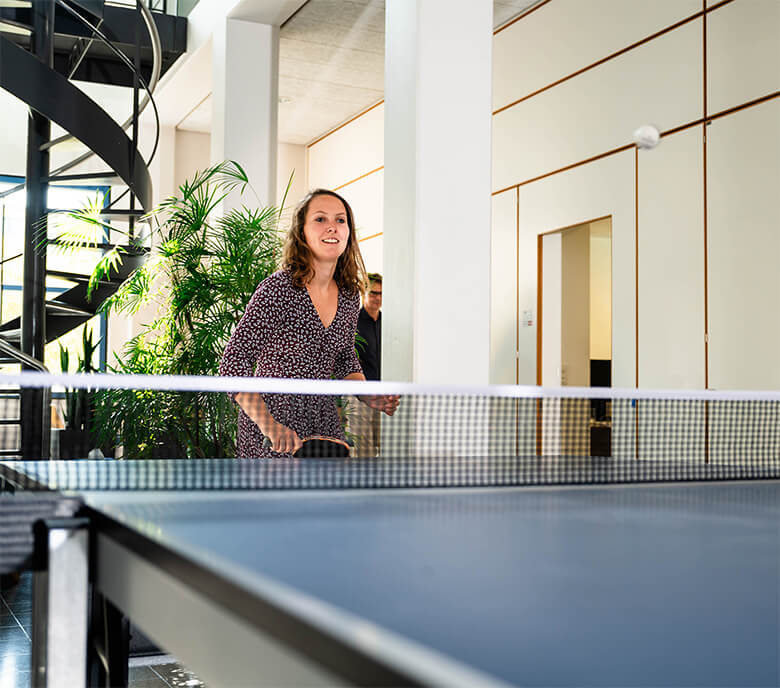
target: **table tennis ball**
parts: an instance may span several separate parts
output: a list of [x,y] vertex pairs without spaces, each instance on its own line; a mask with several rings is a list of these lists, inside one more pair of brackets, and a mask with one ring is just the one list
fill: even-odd
[[656,126],[650,125],[642,125],[635,130],[633,134],[633,140],[639,148],[648,149],[654,148],[660,142],[660,133]]

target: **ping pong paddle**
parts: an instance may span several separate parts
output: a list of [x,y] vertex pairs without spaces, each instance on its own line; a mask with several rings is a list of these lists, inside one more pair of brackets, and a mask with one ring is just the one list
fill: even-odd
[[[321,436],[312,436],[302,439],[303,446],[296,451],[292,456],[295,458],[321,458],[325,459],[340,458],[348,458],[350,450],[349,445],[345,442],[336,438]],[[263,443],[263,447],[267,449],[274,449],[270,438],[266,437]]]

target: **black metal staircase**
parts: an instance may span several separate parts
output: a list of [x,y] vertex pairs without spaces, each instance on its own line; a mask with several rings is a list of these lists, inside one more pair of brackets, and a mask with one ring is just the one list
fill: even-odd
[[[42,369],[43,346],[93,318],[99,306],[144,260],[149,248],[136,244],[126,246],[122,264],[97,285],[90,299],[86,293],[90,275],[68,270],[46,270],[46,251],[37,246],[41,234],[45,235],[47,186],[57,183],[76,184],[120,184],[127,187],[130,207],[114,208],[117,199],[99,213],[103,221],[127,221],[130,227],[152,207],[152,186],[148,166],[138,150],[138,115],[147,101],[153,105],[152,90],[164,66],[169,66],[185,49],[186,19],[153,13],[139,0],[135,8],[106,5],[104,0],[35,0],[0,8],[0,86],[30,106],[31,122],[28,131],[27,208],[22,316],[0,324],[0,363],[12,361],[27,369]],[[21,393],[21,457],[27,459],[47,458],[49,446],[45,399],[37,389]],[[72,77],[134,87],[133,118],[120,125],[71,81]],[[49,135],[49,122],[55,122],[89,149],[88,153],[53,171],[49,171],[48,150],[68,136],[52,141]],[[110,168],[103,172],[64,174],[93,153]],[[46,300],[46,276],[68,281],[72,286],[53,299]],[[98,255],[115,247],[106,241],[90,247]],[[139,91],[146,86],[147,96],[139,108]],[[145,37],[139,29],[143,20],[149,29]],[[132,126],[131,136],[124,132],[128,125]],[[2,32],[10,24],[15,32]],[[133,50],[133,61],[124,53]]]

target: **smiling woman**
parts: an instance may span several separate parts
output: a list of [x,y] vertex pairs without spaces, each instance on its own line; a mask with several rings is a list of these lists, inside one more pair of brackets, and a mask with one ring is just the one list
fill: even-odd
[[[222,375],[326,379],[331,378],[365,380],[354,346],[361,295],[366,283],[365,270],[354,231],[353,215],[349,203],[330,190],[317,189],[306,196],[296,208],[285,244],[282,270],[273,274],[259,285],[225,350],[220,368]],[[233,396],[240,407],[237,456],[241,458],[272,457],[291,457],[308,438],[325,437],[346,444],[346,438],[334,399],[316,396],[240,393]],[[364,397],[363,403],[392,415],[399,403],[396,397]]]

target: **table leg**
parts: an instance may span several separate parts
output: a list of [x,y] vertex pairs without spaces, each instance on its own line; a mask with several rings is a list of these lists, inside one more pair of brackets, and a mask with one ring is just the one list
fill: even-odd
[[33,688],[44,688],[64,686],[86,686],[86,674],[89,572],[89,543],[88,520],[79,518],[41,520],[35,526],[35,548],[34,552],[31,684]]

